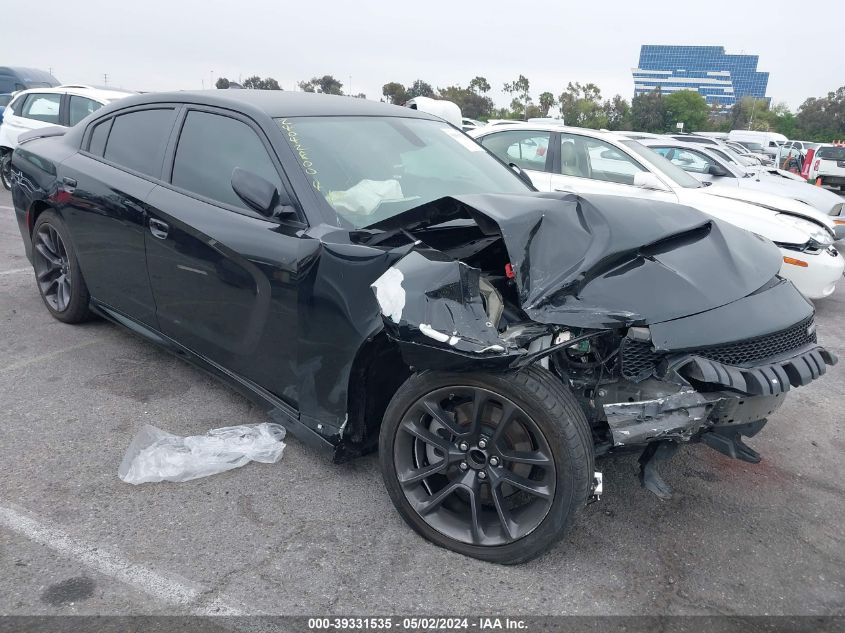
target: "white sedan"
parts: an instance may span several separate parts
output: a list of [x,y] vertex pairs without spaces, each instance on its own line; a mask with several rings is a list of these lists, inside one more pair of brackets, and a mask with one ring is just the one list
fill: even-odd
[[710,183],[718,187],[736,188],[785,197],[808,205],[825,215],[829,215],[834,223],[842,227],[836,239],[845,238],[845,221],[841,220],[845,206],[842,198],[829,190],[811,185],[803,181],[797,181],[774,177],[748,170],[737,164],[730,162],[720,155],[716,149],[669,139],[645,139],[640,142],[666,158],[689,173],[703,183]]
[[[685,204],[769,239],[780,248],[783,258],[781,275],[791,280],[804,295],[813,300],[831,295],[845,268],[845,261],[833,245],[833,221],[808,206],[777,196],[726,188],[708,193],[710,189],[683,170],[638,142],[613,133],[552,125],[524,124],[490,127],[470,132],[481,144],[503,161],[525,172],[539,191],[566,191],[576,193],[598,193],[667,201]],[[752,203],[742,198],[759,200]]]

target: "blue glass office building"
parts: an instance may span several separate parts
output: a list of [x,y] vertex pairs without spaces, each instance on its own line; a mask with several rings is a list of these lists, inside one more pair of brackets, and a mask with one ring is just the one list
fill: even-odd
[[632,70],[636,95],[647,93],[659,87],[664,94],[682,90],[696,90],[705,97],[708,103],[728,107],[743,97],[750,96],[765,98],[769,73],[757,71],[758,55],[726,54],[724,47],[705,46],[642,45],[638,67]]

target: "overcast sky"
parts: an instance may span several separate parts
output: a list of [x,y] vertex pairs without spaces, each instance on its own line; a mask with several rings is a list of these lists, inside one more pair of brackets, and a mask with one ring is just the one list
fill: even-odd
[[501,91],[502,84],[524,74],[529,78],[534,98],[547,89],[557,96],[570,81],[598,83],[605,98],[619,93],[630,100],[634,89],[630,69],[637,64],[640,44],[724,45],[729,53],[759,54],[759,70],[770,72],[768,95],[795,108],[808,96],[820,96],[845,84],[845,1],[828,0],[807,4],[777,0],[758,2],[714,0],[703,2],[628,0],[532,2],[378,1],[366,0],[291,2],[276,0],[75,0],[41,0],[37,2],[4,2],[0,14],[4,26],[0,40],[0,63],[50,69],[63,82],[102,84],[107,73],[109,85],[144,90],[197,89],[222,75],[234,80],[254,74],[275,77],[286,90],[294,89],[298,80],[331,73],[353,91],[378,100],[383,83],[394,80],[407,85],[419,77],[438,87],[454,84],[466,85],[473,76],[484,75],[491,83],[497,106],[510,102]]

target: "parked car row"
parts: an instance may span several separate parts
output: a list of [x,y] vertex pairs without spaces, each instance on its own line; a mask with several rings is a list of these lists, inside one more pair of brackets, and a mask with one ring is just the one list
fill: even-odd
[[[833,245],[834,240],[844,235],[829,214],[842,212],[842,198],[806,184],[772,178],[769,184],[763,176],[748,176],[738,164],[731,168],[714,154],[706,155],[706,146],[684,143],[673,138],[633,140],[622,134],[551,125],[516,125],[492,127],[470,132],[480,143],[503,161],[524,171],[539,191],[564,191],[582,194],[595,193],[673,202],[685,204],[771,240],[782,250],[781,276],[791,280],[804,295],[814,300],[831,295],[845,268],[845,261]],[[724,179],[725,183],[706,185],[701,180]]]
[[[343,461],[377,449],[387,493],[408,525],[435,544],[487,561],[516,564],[538,555],[563,537],[579,508],[601,496],[603,480],[595,459],[637,451],[642,485],[665,499],[672,493],[657,468],[683,444],[695,441],[752,464],[761,456],[742,440],[759,433],[790,391],[819,378],[838,359],[818,343],[812,304],[804,297],[829,295],[843,268],[830,219],[809,205],[740,187],[706,186],[665,157],[631,138],[544,122],[487,126],[473,132],[478,141],[425,110],[313,93],[220,90],[128,96],[95,109],[72,127],[35,128],[17,137],[9,171],[16,220],[46,310],[58,320],[76,324],[97,313],[200,366],[252,398],[297,436]],[[70,124],[70,93],[42,110],[61,124]],[[33,95],[27,94],[11,116],[22,114]]]

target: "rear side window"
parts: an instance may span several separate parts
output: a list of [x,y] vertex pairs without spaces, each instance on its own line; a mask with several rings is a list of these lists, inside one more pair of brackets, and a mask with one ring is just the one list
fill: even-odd
[[821,159],[841,161],[845,161],[845,146],[836,146],[832,147],[821,147],[816,154],[816,157]]
[[58,125],[60,120],[59,115],[62,94],[38,93],[34,93],[27,96],[20,113],[22,117],[56,125]]
[[232,171],[237,167],[253,172],[272,183],[281,190],[281,182],[268,153],[256,132],[246,124],[230,117],[192,110],[187,116],[179,138],[172,174],[172,184],[215,201],[241,208],[248,209],[247,205],[236,195],[231,186]]
[[165,150],[174,120],[174,109],[150,109],[137,111],[115,117],[105,148],[104,158],[121,166],[159,179]]
[[93,112],[102,107],[102,104],[89,98],[71,95],[69,105],[69,125],[73,126]]
[[92,154],[103,157],[108,133],[112,123],[112,119],[109,119],[101,123],[97,124],[94,128],[90,138],[88,151]]

